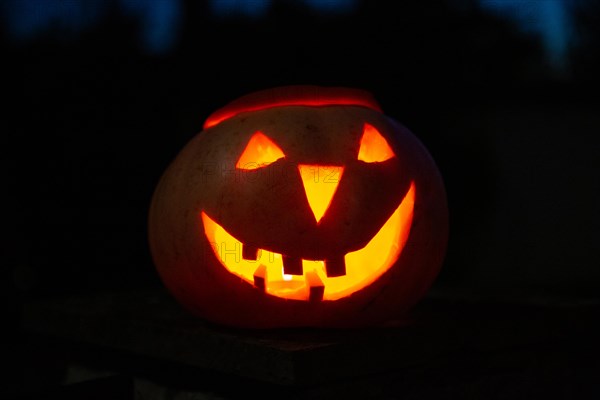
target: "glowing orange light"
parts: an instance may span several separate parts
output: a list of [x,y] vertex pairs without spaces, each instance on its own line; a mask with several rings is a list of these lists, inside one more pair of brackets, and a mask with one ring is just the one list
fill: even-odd
[[251,170],[263,167],[277,160],[285,157],[285,156],[281,149],[270,139],[261,132],[256,132],[251,138],[235,166],[239,169]]
[[358,160],[370,163],[375,162],[380,162],[385,161],[395,156],[393,151],[385,139],[376,128],[369,124],[365,124],[362,138],[361,139]]
[[308,202],[318,223],[328,209],[343,174],[344,167],[340,166],[298,165]]
[[339,105],[360,106],[372,109],[381,112],[381,108],[371,94],[362,90],[347,88],[326,88],[315,86],[288,86],[286,87],[276,88],[242,97],[228,104],[224,107],[216,111],[207,118],[204,125],[204,129],[212,127],[240,113],[254,111],[283,106],[318,106]]
[[242,243],[235,238],[205,213],[200,212],[206,236],[211,245],[216,256],[227,270],[272,295],[283,298],[310,301],[316,293],[319,299],[332,301],[348,296],[374,282],[394,264],[400,255],[409,236],[412,222],[416,190],[413,182],[401,203],[387,221],[365,247],[359,250],[345,254],[346,274],[338,277],[327,277],[323,261],[303,260],[303,275],[283,275],[282,254],[261,250],[257,260],[245,260],[242,256]]

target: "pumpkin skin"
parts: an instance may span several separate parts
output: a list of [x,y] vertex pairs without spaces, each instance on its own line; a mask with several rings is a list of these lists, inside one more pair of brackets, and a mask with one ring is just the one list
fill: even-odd
[[[216,323],[245,328],[311,327],[361,327],[401,318],[426,292],[439,272],[445,252],[448,232],[448,219],[445,190],[438,169],[426,149],[410,131],[380,111],[369,93],[352,89],[296,86],[265,90],[239,99],[209,117],[204,129],[189,142],[165,171],[153,195],[149,216],[149,242],[154,263],[165,286],[180,303],[194,314]],[[314,300],[312,285],[307,296],[298,299],[267,293],[255,278],[254,283],[228,270],[211,240],[209,224],[214,224],[248,247],[258,248],[303,260],[328,260],[364,248],[402,206],[409,210],[403,243],[391,244],[399,248],[397,256],[378,274],[347,290],[329,293],[327,283],[336,280],[321,275],[325,281],[325,294]],[[307,202],[308,193],[298,169],[300,165],[344,167],[332,198],[320,220]],[[261,168],[239,169],[238,163],[256,133],[264,135],[283,151],[283,157]],[[366,127],[372,127],[392,149],[393,157],[380,162],[365,162],[358,159]],[[305,273],[293,277],[296,282],[309,276]],[[412,196],[409,206],[403,205],[410,192]]]

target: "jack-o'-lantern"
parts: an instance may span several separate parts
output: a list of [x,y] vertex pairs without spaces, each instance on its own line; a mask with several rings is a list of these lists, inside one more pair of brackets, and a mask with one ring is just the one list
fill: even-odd
[[357,89],[292,86],[261,91],[242,97],[209,116],[202,131],[191,140],[168,168],[156,188],[150,209],[149,236],[153,259],[164,284],[179,302],[194,313],[210,321],[240,327],[258,328],[306,326],[323,327],[350,327],[370,325],[398,318],[423,296],[437,275],[443,259],[447,238],[447,210],[445,192],[440,175],[429,153],[413,134],[383,113],[371,94]]

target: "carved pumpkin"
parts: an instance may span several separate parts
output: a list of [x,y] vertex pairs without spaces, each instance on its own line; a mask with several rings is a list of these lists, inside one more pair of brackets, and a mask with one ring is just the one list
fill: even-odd
[[192,139],[171,164],[157,186],[150,209],[149,236],[153,259],[164,283],[177,300],[194,313],[211,321],[234,326],[256,328],[304,326],[331,327],[350,327],[374,324],[399,317],[423,296],[437,275],[443,259],[447,238],[447,210],[445,192],[438,170],[425,148],[407,129],[383,114],[370,94],[356,89],[294,86],[261,91],[241,98],[214,113],[207,119],[203,131]]

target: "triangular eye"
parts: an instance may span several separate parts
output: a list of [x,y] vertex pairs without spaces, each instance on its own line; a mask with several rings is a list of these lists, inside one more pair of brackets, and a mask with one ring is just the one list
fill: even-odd
[[236,165],[237,169],[251,170],[264,167],[277,160],[285,157],[285,156],[281,149],[270,139],[261,132],[256,132],[251,138],[239,159]]
[[368,163],[385,161],[394,157],[395,155],[393,151],[385,139],[376,128],[369,124],[364,125],[363,135],[360,142],[360,147],[358,155],[358,160],[363,161]]

